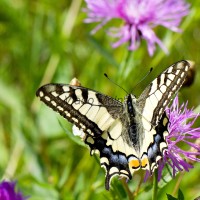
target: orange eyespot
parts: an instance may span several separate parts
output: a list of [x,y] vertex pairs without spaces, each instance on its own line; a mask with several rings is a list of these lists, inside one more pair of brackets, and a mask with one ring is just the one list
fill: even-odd
[[145,159],[144,157],[141,161],[141,167],[143,168],[147,166],[149,162],[148,160],[149,159],[145,157]]
[[134,160],[130,160],[129,164],[129,168],[131,168],[136,169],[140,167],[140,163],[138,159],[132,159]]

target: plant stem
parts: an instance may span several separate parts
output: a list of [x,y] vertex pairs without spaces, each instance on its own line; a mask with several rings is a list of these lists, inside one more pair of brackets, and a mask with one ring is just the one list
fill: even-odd
[[124,57],[124,58],[120,66],[119,73],[120,77],[123,77],[124,79],[125,71],[127,70],[125,70],[128,66],[130,60],[132,56],[132,52],[131,51],[127,51],[125,56]]
[[129,188],[127,183],[125,179],[123,178],[122,177],[121,181],[125,190],[126,190],[129,200],[134,200],[134,195]]
[[180,184],[183,178],[184,174],[185,173],[181,172],[179,177],[177,181],[173,191],[172,194],[173,195],[175,195],[177,192],[180,186]]
[[153,185],[153,189],[152,200],[157,200],[157,196],[158,186],[158,170],[156,169],[154,173]]

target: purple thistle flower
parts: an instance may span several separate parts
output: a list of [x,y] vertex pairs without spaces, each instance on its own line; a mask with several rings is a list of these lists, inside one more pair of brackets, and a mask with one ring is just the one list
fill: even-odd
[[[197,142],[200,138],[200,127],[196,128],[192,128],[192,127],[196,120],[200,116],[199,114],[195,114],[193,110],[187,108],[187,103],[183,104],[179,106],[178,97],[177,95],[171,106],[166,109],[167,114],[169,119],[169,134],[166,139],[168,144],[168,148],[165,152],[162,159],[158,162],[158,180],[159,182],[162,176],[162,170],[167,163],[172,169],[172,173],[173,177],[177,174],[177,172],[185,170],[185,171],[189,171],[189,169],[194,167],[188,161],[195,161],[200,162],[200,146]],[[187,150],[185,150],[180,147],[180,143],[185,146],[186,146]],[[147,170],[145,180],[151,175]]]
[[21,192],[17,191],[19,192],[16,192],[15,189],[16,182],[14,182],[4,181],[0,183],[0,200],[26,200],[27,198],[23,196]]
[[179,32],[180,30],[178,27],[180,23],[182,18],[188,14],[189,5],[184,2],[184,0],[119,0],[100,0],[96,1],[92,0],[85,0],[87,7],[85,10],[87,12],[88,16],[85,21],[86,23],[99,22],[101,23],[91,32],[96,33],[100,28],[108,22],[113,19],[122,19],[124,22],[123,26],[119,28],[111,28],[108,33],[112,36],[120,39],[112,45],[115,48],[126,42],[130,42],[129,50],[135,50],[139,47],[141,39],[147,40],[148,52],[152,56],[155,50],[155,46],[156,42],[167,54],[169,52],[164,45],[154,32],[153,28],[160,25],[175,32]]

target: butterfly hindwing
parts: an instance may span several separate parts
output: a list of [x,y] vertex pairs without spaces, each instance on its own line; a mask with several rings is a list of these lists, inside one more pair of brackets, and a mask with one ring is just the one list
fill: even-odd
[[129,168],[127,155],[125,153],[118,151],[114,151],[111,145],[107,145],[108,136],[106,137],[99,137],[95,139],[90,137],[91,136],[86,136],[85,143],[89,146],[91,150],[91,154],[95,153],[99,154],[101,167],[105,168],[106,172],[106,176],[105,185],[106,189],[109,190],[112,177],[116,176],[117,175],[121,177],[125,177],[127,180],[132,178],[131,172],[130,172]]
[[145,130],[144,131],[144,135],[143,144],[141,150],[142,153],[143,151],[143,155],[141,156],[141,160],[143,160],[143,156],[146,156],[148,160],[146,163],[146,166],[141,166],[141,168],[146,169],[152,174],[154,170],[158,167],[158,162],[161,158],[162,159],[164,152],[167,148],[167,146],[166,137],[169,135],[168,128],[169,121],[165,111],[160,120],[159,120],[157,125],[149,131]]

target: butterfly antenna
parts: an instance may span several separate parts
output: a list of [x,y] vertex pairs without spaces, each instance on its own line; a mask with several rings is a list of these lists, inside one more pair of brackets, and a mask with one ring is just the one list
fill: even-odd
[[129,94],[126,90],[116,83],[111,79],[110,79],[106,73],[104,73],[104,76],[115,85],[122,89],[126,94]]
[[132,92],[141,82],[145,80],[148,75],[153,71],[153,68],[151,67],[148,73],[136,84],[133,88],[131,92],[132,94]]

